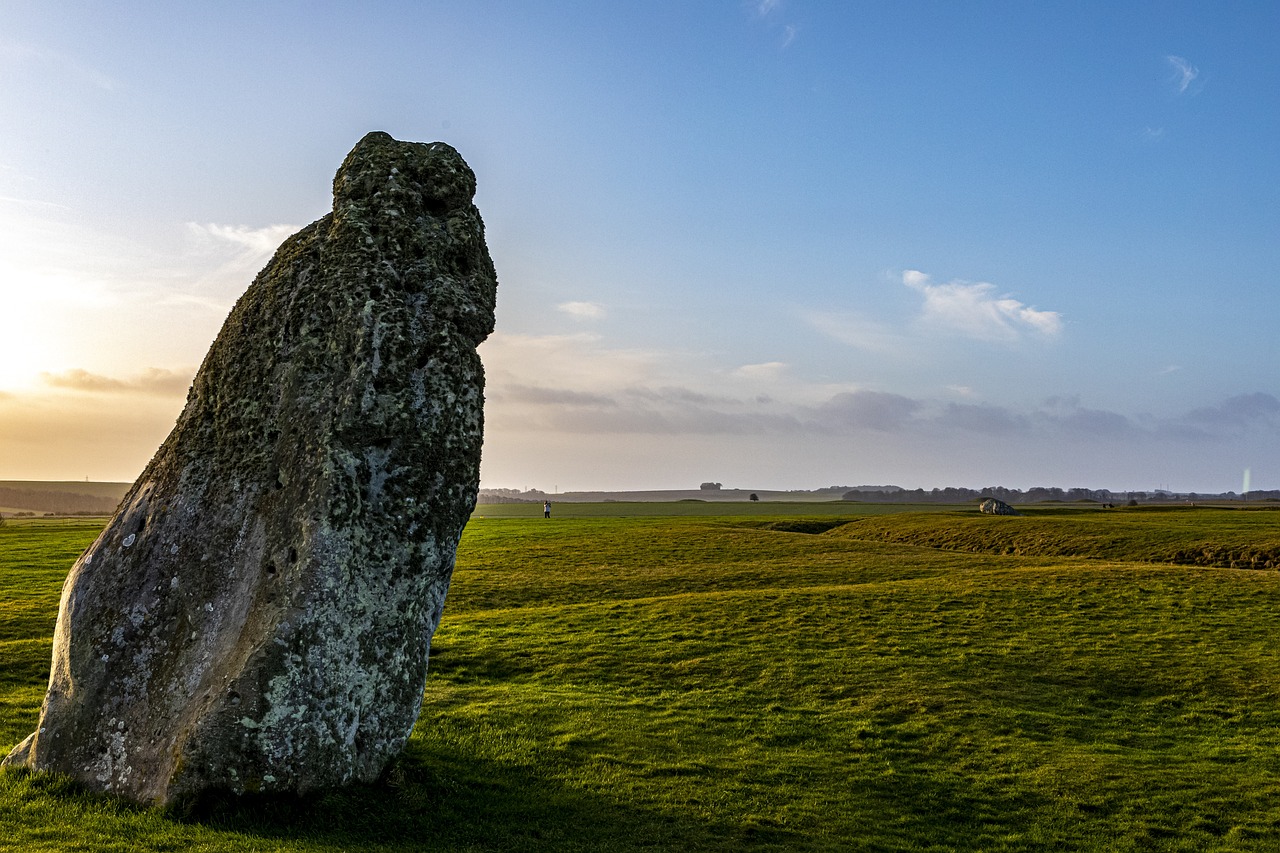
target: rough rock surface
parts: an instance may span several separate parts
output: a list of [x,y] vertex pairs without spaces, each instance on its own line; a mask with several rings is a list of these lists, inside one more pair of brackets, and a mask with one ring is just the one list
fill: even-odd
[[1006,503],[998,499],[992,498],[987,498],[981,502],[979,508],[982,513],[988,514],[1010,516],[1017,516],[1020,514]]
[[492,331],[496,278],[474,204],[475,176],[456,151],[444,144],[405,143],[371,132],[347,156],[334,181],[334,211],[287,240],[235,306],[197,374],[179,421],[97,540],[74,564],[64,587],[56,630],[51,676],[37,731],[11,752],[5,764],[67,773],[91,788],[146,803],[186,802],[208,791],[298,792],[375,779],[404,745],[419,712],[431,638],[440,618],[460,534],[475,503],[482,438],[483,372],[475,347]]

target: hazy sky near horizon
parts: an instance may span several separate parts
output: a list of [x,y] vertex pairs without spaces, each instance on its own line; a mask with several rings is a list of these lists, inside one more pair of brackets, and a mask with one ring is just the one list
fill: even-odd
[[172,426],[193,374],[231,306],[283,238],[329,211],[332,173],[366,131],[455,145],[479,176],[477,199],[500,280],[497,331],[481,350],[489,377],[483,486],[569,490],[692,487],[707,479],[742,488],[816,488],[837,483],[1238,491],[1247,468],[1254,488],[1280,488],[1280,349],[1275,345],[1280,263],[1280,5],[1268,2],[820,2],[813,0],[450,2],[120,2],[7,0],[0,20],[0,479],[133,480]]

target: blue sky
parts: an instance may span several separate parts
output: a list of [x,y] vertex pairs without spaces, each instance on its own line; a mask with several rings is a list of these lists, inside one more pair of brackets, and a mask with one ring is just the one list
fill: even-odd
[[642,2],[98,3],[9,0],[0,14],[0,478],[132,480],[172,425],[188,382],[231,305],[283,237],[328,211],[331,175],[365,131],[455,145],[472,166],[500,282],[498,332],[481,348],[489,375],[484,485],[551,489],[680,488],[711,479],[749,489],[873,483],[1239,490],[1248,467],[1254,488],[1280,488],[1280,406],[1273,324],[1279,314],[1280,178],[1277,154],[1280,8],[1271,3],[1038,3]]

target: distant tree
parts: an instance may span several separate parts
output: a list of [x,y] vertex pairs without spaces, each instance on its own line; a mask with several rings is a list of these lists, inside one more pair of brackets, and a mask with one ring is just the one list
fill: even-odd
[[759,497],[756,493],[752,493],[749,497],[750,502],[751,501],[759,501]]
[[1026,492],[1025,499],[1030,502],[1047,501],[1062,501],[1066,495],[1060,487],[1033,487]]

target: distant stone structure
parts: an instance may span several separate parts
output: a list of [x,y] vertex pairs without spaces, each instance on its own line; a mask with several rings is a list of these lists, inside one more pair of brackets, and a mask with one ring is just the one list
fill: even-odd
[[1008,504],[996,498],[987,498],[981,502],[979,508],[982,513],[989,514],[1007,516],[1016,516],[1020,514]]
[[73,565],[60,602],[50,682],[36,731],[12,751],[4,764],[66,773],[90,788],[146,803],[187,802],[207,792],[302,792],[377,778],[404,745],[420,710],[431,638],[440,620],[460,534],[475,504],[483,427],[483,370],[475,348],[493,329],[496,277],[474,199],[475,174],[449,145],[399,142],[384,133],[370,133],[349,153],[334,179],[334,211],[288,239],[234,307],[198,373],[179,421],[100,536]]

